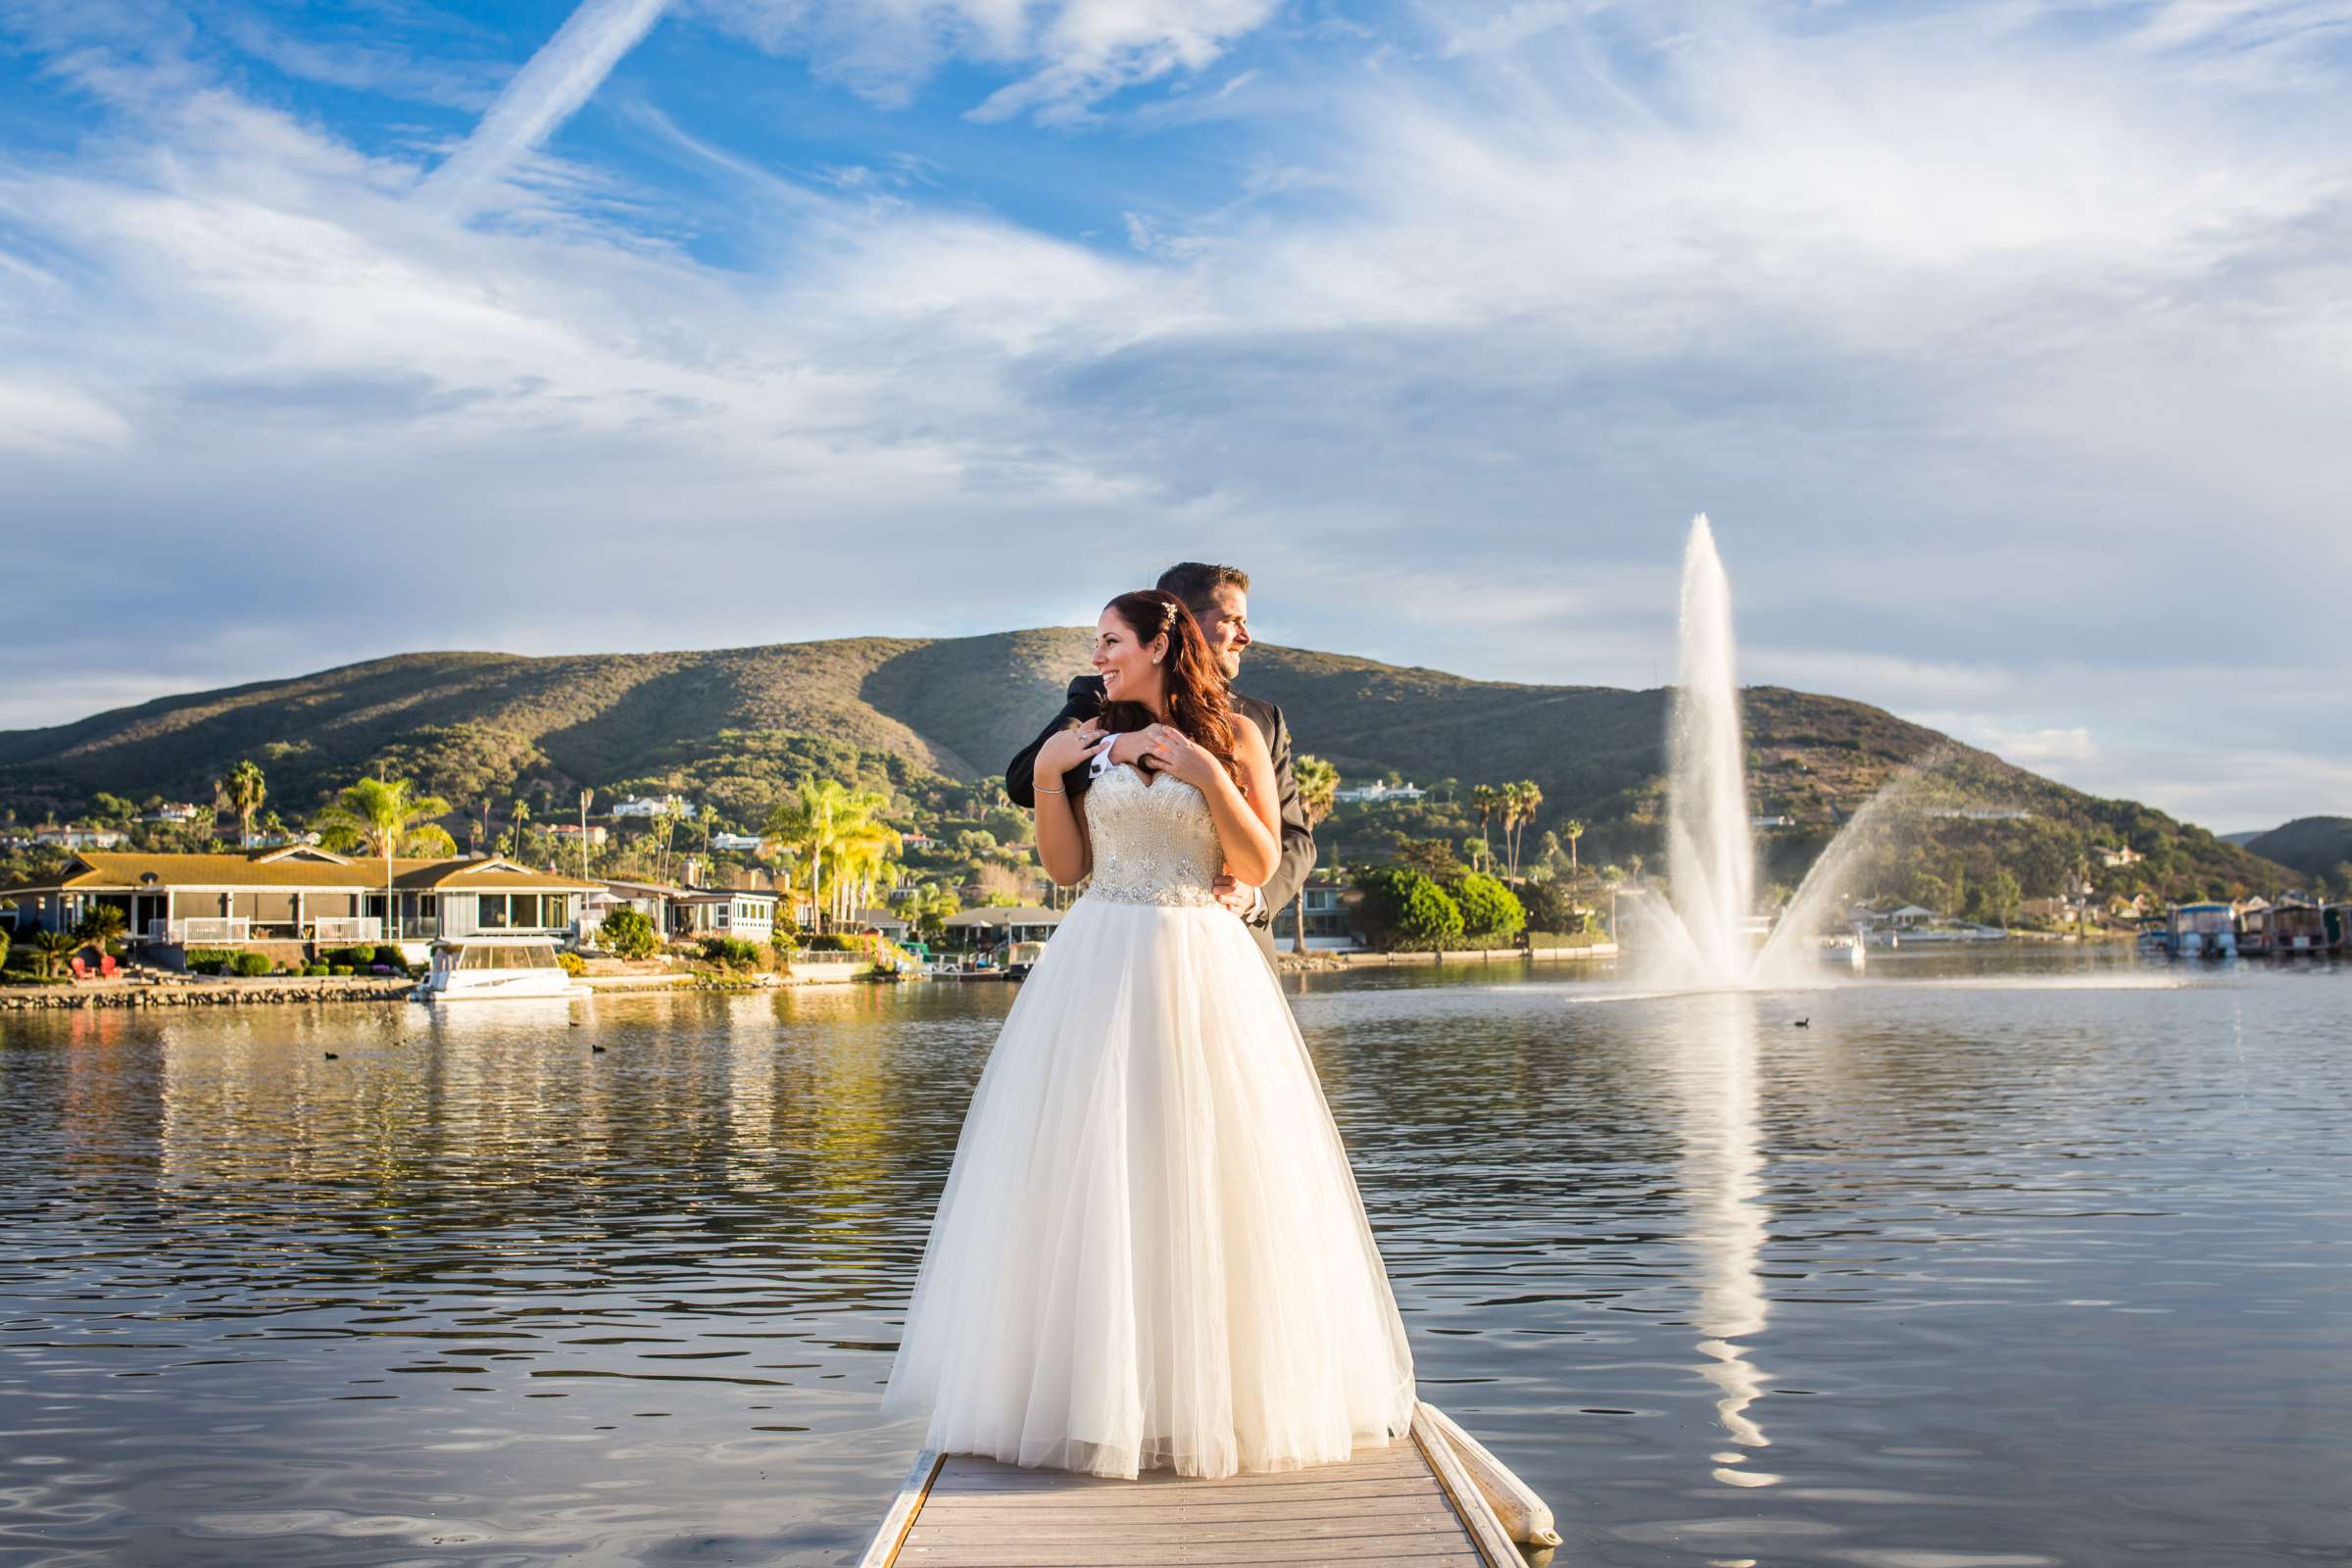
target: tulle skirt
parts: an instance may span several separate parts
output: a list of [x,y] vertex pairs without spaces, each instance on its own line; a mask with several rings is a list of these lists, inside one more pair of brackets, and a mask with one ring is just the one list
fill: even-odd
[[1380,1256],[1320,1085],[1280,989],[1244,926],[1223,908],[1125,904],[1083,897],[1065,917],[1009,1012],[969,1108],[926,1249],[882,1409],[888,1417],[929,1412],[928,1447],[1119,1478],[1161,1466],[1201,1478],[1334,1462],[1405,1434],[1416,1401],[1412,1360]]

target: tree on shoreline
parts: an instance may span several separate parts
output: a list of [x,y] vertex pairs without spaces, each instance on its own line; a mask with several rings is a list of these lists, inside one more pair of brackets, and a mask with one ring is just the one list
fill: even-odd
[[889,799],[879,791],[850,786],[836,779],[803,775],[791,799],[779,801],[770,808],[762,836],[808,864],[809,902],[820,921],[839,917],[843,894],[849,884],[869,887],[880,877],[882,863],[898,851],[901,835],[879,820]]
[[356,842],[382,859],[386,900],[384,934],[387,941],[395,937],[397,918],[394,885],[394,858],[400,852],[450,845],[449,836],[432,820],[451,811],[451,804],[437,797],[416,795],[409,779],[389,780],[363,778],[340,792],[335,801],[314,818],[313,827],[347,843]]
[[70,956],[80,944],[71,933],[44,929],[34,934],[31,945],[40,957],[42,979],[53,978],[58,965]]
[[[1341,775],[1336,766],[1322,758],[1302,754],[1295,760],[1294,775],[1300,806],[1309,833],[1328,817],[1334,808]],[[1303,881],[1294,897],[1295,952],[1302,954],[1308,952],[1303,913]]]
[[1473,787],[1471,794],[1472,804],[1478,814],[1483,862],[1492,864],[1493,855],[1488,836],[1489,824],[1503,805],[1500,791],[1490,785],[1481,784]]
[[1509,860],[1509,876],[1515,879],[1519,876],[1521,848],[1525,826],[1533,821],[1544,799],[1542,788],[1532,779],[1523,779],[1502,788],[1506,805],[1506,837]]

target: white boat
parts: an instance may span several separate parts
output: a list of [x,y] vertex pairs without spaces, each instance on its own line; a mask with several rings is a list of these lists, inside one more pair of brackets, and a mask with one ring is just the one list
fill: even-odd
[[1868,965],[1864,934],[1858,930],[1848,935],[1829,936],[1818,939],[1818,955],[1823,961],[1848,966],[1859,971]]
[[558,960],[556,944],[553,938],[521,936],[482,936],[441,939],[432,945],[428,974],[413,995],[419,1001],[567,997],[574,993],[572,982]]

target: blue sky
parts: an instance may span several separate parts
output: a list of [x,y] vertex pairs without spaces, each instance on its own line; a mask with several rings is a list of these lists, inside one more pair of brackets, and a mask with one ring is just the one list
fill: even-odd
[[500,5],[0,0],[0,537],[17,605],[0,725],[47,724],[142,698],[422,648],[645,649],[1072,622],[1180,555],[1235,560],[1256,572],[1255,620],[1271,639],[1507,679],[1656,685],[1671,676],[1675,564],[1690,515],[1711,514],[1738,591],[1745,677],[1871,700],[2097,793],[2136,796],[2225,830],[2352,808],[2352,705],[2342,695],[2352,480],[2352,0],[2025,0],[1935,6],[1500,0],[1360,7],[1278,0],[601,0]]

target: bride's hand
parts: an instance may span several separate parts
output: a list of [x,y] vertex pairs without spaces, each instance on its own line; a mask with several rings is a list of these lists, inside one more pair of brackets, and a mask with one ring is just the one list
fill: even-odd
[[1168,725],[1154,723],[1144,732],[1151,738],[1152,746],[1146,764],[1185,781],[1205,792],[1211,788],[1220,765],[1215,757],[1180,731]]
[[1105,739],[1098,720],[1089,720],[1077,727],[1057,732],[1041,747],[1033,764],[1033,775],[1058,788],[1060,777],[1081,765]]

